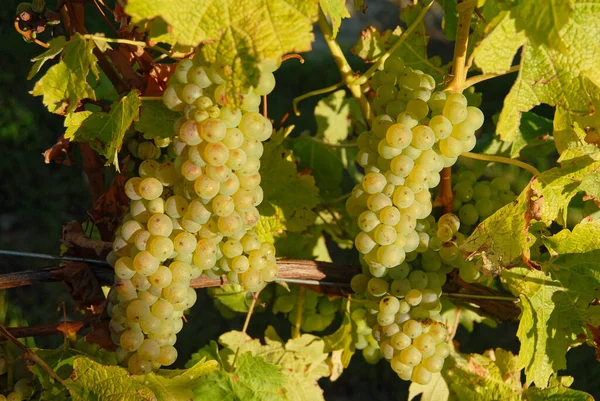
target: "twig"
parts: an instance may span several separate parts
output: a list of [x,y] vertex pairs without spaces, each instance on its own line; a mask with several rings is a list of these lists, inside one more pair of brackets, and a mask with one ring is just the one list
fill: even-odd
[[262,99],[263,111],[263,117],[268,118],[268,112],[267,99],[267,95],[263,95]]
[[119,34],[115,27],[114,27],[110,21],[107,17],[105,13],[99,5],[97,0],[93,0],[92,2],[106,23],[115,34],[116,35],[118,36]]
[[451,172],[451,167],[447,167],[441,170],[440,177],[440,184],[439,186],[440,190],[437,198],[435,202],[435,206],[442,206],[445,213],[450,213],[452,212],[454,196],[452,189]]
[[304,294],[305,288],[300,286],[299,290],[298,301],[296,308],[297,312],[294,326],[294,330],[292,334],[292,338],[296,338],[300,336],[302,318],[304,303]]
[[0,332],[13,343],[23,350],[33,361],[40,365],[43,369],[47,371],[50,376],[55,380],[63,385],[65,385],[63,381],[46,362],[27,347],[20,342],[0,323]]
[[471,22],[471,18],[473,11],[473,7],[465,7],[459,11],[458,24],[454,49],[453,66],[452,72],[453,78],[447,87],[448,90],[452,90],[459,93],[463,92],[467,72],[466,65],[468,44]]
[[301,114],[298,108],[298,103],[308,98],[332,92],[344,86],[344,82],[339,82],[335,84],[324,88],[323,88],[312,91],[304,94],[293,99],[293,107],[294,113],[298,116]]
[[37,39],[38,38],[33,38],[30,31],[23,31],[19,26],[20,17],[19,19],[18,16],[15,20],[14,25],[16,31],[21,35],[28,40],[33,42],[44,48],[49,48],[50,46],[46,43]]
[[302,65],[305,61],[301,55],[296,53],[292,53],[282,56],[281,60],[282,62],[291,59],[298,59]]
[[[88,324],[80,321],[75,321],[73,322],[63,322],[50,324],[26,326],[27,327],[9,327],[5,329],[14,337],[19,338],[34,337],[58,335],[64,335],[65,332],[77,332],[88,326]],[[3,341],[9,337],[0,334],[0,341]]]
[[539,175],[540,173],[535,167],[516,159],[493,155],[480,154],[469,152],[463,152],[460,156],[474,159],[486,161],[503,163],[517,166],[522,168],[526,170],[535,176]]
[[460,322],[460,318],[462,310],[460,306],[457,306],[456,309],[455,319],[454,324],[449,337],[451,341],[455,336]]
[[320,8],[319,10],[318,25],[333,57],[342,78],[342,82],[347,86],[353,96],[358,102],[366,121],[370,124],[372,117],[372,113],[371,106],[369,102],[361,89],[361,84],[355,81],[355,74],[345,57],[344,53],[338,43],[333,37],[331,28],[324,14]]
[[258,292],[252,294],[253,298],[248,310],[244,324],[242,330],[242,336],[240,337],[240,341],[233,360],[231,365],[230,372],[232,372],[235,368],[236,361],[243,343],[246,336],[246,332],[258,298],[260,291],[256,291]]
[[478,299],[502,301],[512,302],[516,303],[520,302],[520,298],[506,296],[484,295],[475,294],[453,293],[447,293],[445,292],[441,295],[448,297],[455,298]]
[[102,265],[108,265],[107,261],[101,260],[75,257],[65,256],[59,256],[46,254],[26,252],[5,250],[0,250],[0,255],[4,255],[26,257],[41,259],[58,260],[88,263]]
[[520,65],[515,65],[506,71],[502,73],[488,73],[476,75],[468,78],[464,81],[463,90],[469,87],[477,84],[484,81],[501,76],[503,76],[514,72],[518,72],[520,68]]

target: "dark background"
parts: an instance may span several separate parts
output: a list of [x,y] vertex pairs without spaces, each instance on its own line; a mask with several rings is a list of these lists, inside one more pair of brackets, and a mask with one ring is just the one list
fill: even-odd
[[[50,114],[41,103],[41,98],[34,98],[28,93],[33,87],[33,82],[26,79],[31,59],[44,51],[35,44],[26,44],[12,26],[17,1],[7,0],[0,9],[0,210],[0,249],[59,254],[61,225],[70,220],[83,221],[90,206],[90,198],[86,178],[79,164],[69,167],[44,163],[42,152],[54,144],[64,130],[62,117]],[[290,109],[293,98],[314,89],[330,85],[339,80],[339,74],[324,42],[316,29],[317,40],[311,53],[303,54],[306,62],[302,65],[295,60],[286,61],[276,73],[277,86],[269,101],[269,116],[277,122]],[[49,283],[0,292],[0,316],[6,316],[3,324],[13,326],[51,323],[61,321],[63,302],[70,318],[77,319],[78,315],[68,294],[59,283]],[[356,354],[350,366],[336,382],[321,381],[326,400],[406,400],[408,383],[401,381],[384,361],[374,366],[366,364],[360,355]],[[230,320],[222,319],[204,290],[199,292],[199,299],[192,311],[188,323],[178,337],[179,365],[183,365],[191,354],[226,331],[243,327],[243,315]],[[517,322],[502,323],[495,329],[477,324],[472,334],[460,327],[456,338],[462,352],[481,352],[493,347],[501,347],[518,353]],[[358,13],[355,18],[343,22],[339,37],[342,48],[347,49],[353,46],[361,29],[371,24],[379,28],[392,28],[399,24],[398,6],[392,2],[369,0],[367,14]],[[600,367],[591,348],[583,345],[567,353],[568,370],[560,373],[575,376],[573,387],[600,397]],[[515,76],[485,82],[476,88],[485,94],[482,108],[488,117],[500,111],[503,100]],[[445,63],[451,59],[453,45],[447,42],[439,29],[441,15],[434,12],[427,20],[431,33],[430,53],[441,55]],[[268,324],[275,325],[283,336],[289,335],[289,322],[268,313],[258,313],[253,318],[248,333],[260,338]],[[4,273],[51,265],[48,261],[0,255],[0,272]],[[296,133],[306,129],[314,131],[316,124],[311,115],[318,98],[312,98],[301,103],[302,117],[291,116],[288,122],[297,126]],[[86,25],[90,32],[108,31],[93,7],[88,7]],[[48,338],[35,339],[36,346],[54,347],[62,343],[62,338]],[[365,70],[361,60],[347,52],[349,61],[358,70]],[[81,158],[75,150],[76,160]]]

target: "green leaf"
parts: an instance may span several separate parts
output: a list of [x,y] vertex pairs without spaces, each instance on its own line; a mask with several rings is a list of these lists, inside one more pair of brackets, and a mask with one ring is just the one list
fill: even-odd
[[285,378],[277,366],[267,363],[260,357],[253,356],[250,352],[239,354],[234,372],[229,373],[221,370],[199,379],[194,389],[194,401],[212,401],[219,400],[242,401],[262,401],[285,400],[284,391]]
[[314,222],[316,215],[312,210],[320,201],[318,189],[315,185],[313,177],[307,174],[299,174],[296,169],[293,154],[282,147],[267,142],[261,162],[262,188],[264,188],[264,196],[265,200],[259,207],[261,218],[256,230],[263,240],[274,241],[274,237],[279,237],[285,231],[301,232]]
[[443,18],[443,22],[442,26],[445,35],[448,40],[453,41],[455,40],[458,21],[458,15],[456,5],[456,0],[442,0],[441,3],[444,11]]
[[83,357],[79,357],[73,361],[73,372],[70,378],[64,382],[74,401],[88,401],[92,400],[113,401],[156,401],[157,399],[153,392],[143,384],[131,379],[129,372],[125,368],[114,366],[105,366]]
[[333,32],[333,38],[335,39],[339,30],[341,24],[341,20],[345,18],[350,18],[351,16],[347,9],[345,3],[347,2],[344,0],[320,0],[319,3],[322,10],[324,14],[330,18],[332,24]]
[[186,401],[192,399],[193,395],[193,390],[198,379],[204,376],[210,375],[218,369],[218,363],[213,360],[201,360],[189,368],[184,370],[178,369],[161,371],[142,376],[133,376],[137,381],[143,384],[152,390],[158,400],[179,401]]
[[31,93],[35,96],[43,96],[43,103],[51,113],[64,114],[70,113],[79,105],[81,100],[87,98],[95,100],[95,94],[87,80],[90,71],[98,78],[96,63],[97,59],[93,54],[94,45],[93,41],[87,41],[80,35],[76,33],[64,46],[61,62],[51,67],[41,79],[37,81]]
[[312,137],[302,136],[294,141],[293,148],[294,154],[298,162],[298,166],[301,171],[307,170],[314,176],[317,187],[322,191],[323,197],[327,199],[336,197],[341,195],[341,184],[343,172],[343,166],[338,154],[335,150],[323,144],[314,141]]
[[533,179],[515,201],[506,205],[481,223],[461,246],[461,250],[474,256],[480,256],[483,268],[497,274],[499,269],[519,264],[522,257],[529,260],[529,248],[534,242],[534,237],[528,232],[532,220],[541,222],[547,226],[556,220],[565,221],[568,205],[572,198],[580,191],[585,191],[588,185],[583,181],[586,176],[600,172],[600,163],[586,156],[563,162],[561,167],[548,170]]
[[[259,358],[268,364],[277,365],[277,371],[285,378],[280,394],[283,399],[294,401],[323,401],[322,391],[319,387],[317,381],[322,377],[327,377],[331,373],[326,362],[328,354],[324,352],[324,341],[315,336],[304,334],[297,338],[284,343],[272,327],[269,327],[265,333],[265,345],[261,344],[259,340],[250,338],[238,331],[233,331],[220,336],[219,341],[225,348],[220,352],[224,369],[228,370],[239,347],[241,346],[236,364],[239,368],[239,355],[250,355],[255,358]],[[251,377],[257,378],[256,372]],[[237,400],[236,396],[230,399]],[[212,398],[211,400],[224,398]]]
[[354,342],[352,334],[353,330],[352,322],[348,313],[344,313],[344,315],[342,323],[334,333],[322,337],[325,344],[325,352],[331,353],[330,360],[331,372],[330,380],[333,381],[337,379],[342,374],[344,369],[349,365],[351,359],[355,352]]
[[561,154],[561,160],[566,160],[586,154],[594,154],[599,152],[598,148],[591,144],[585,142],[586,133],[579,124],[576,117],[570,114],[567,110],[562,107],[556,107],[553,123],[553,134],[557,151]]
[[244,1],[230,0],[208,1],[199,3],[195,0],[187,0],[175,2],[168,0],[132,0],[127,3],[126,11],[132,18],[133,22],[160,17],[170,25],[170,32],[174,40],[183,45],[196,46],[203,42],[202,53],[208,61],[213,62],[218,59],[227,67],[224,72],[227,76],[227,101],[235,105],[241,100],[235,94],[246,93],[249,86],[257,84],[259,77],[258,65],[261,60],[268,59],[276,60],[286,53],[309,51],[314,37],[311,26],[317,15],[318,7],[316,1],[295,0],[252,0]]
[[530,39],[536,44],[541,44],[551,47],[565,49],[560,37],[560,32],[565,25],[569,22],[574,10],[574,0],[549,0],[541,7],[539,1],[535,0],[517,0],[511,10],[511,17],[515,19],[516,28],[520,31],[525,31]]
[[34,58],[32,60],[34,63],[27,77],[28,80],[32,79],[41,69],[46,62],[52,59],[58,55],[64,48],[67,42],[65,36],[60,36],[55,38],[48,42],[49,48],[45,52]]
[[366,126],[362,113],[355,99],[346,96],[346,91],[342,89],[335,92],[319,101],[315,107],[314,114],[317,125],[317,137],[321,138],[327,143],[334,144],[338,144],[346,140],[353,130],[359,131],[363,130]]
[[135,129],[143,133],[145,138],[150,139],[156,137],[164,138],[173,136],[174,123],[181,115],[166,108],[162,101],[145,101],[141,103],[140,112],[140,118],[135,124]]
[[566,361],[565,354],[571,346],[578,345],[581,341],[577,335],[583,332],[583,327],[586,322],[598,323],[600,315],[597,311],[598,307],[588,307],[588,303],[581,297],[579,291],[571,290],[545,272],[520,268],[502,271],[502,280],[505,285],[515,296],[519,296],[522,313],[520,319],[517,335],[521,343],[518,368],[525,368],[526,384],[533,383],[540,388],[547,388],[549,379],[555,372],[566,368]]
[[114,164],[119,170],[117,154],[123,143],[123,139],[125,134],[133,122],[138,120],[139,110],[141,103],[137,90],[133,90],[126,96],[111,105],[111,109],[109,113],[99,112],[90,112],[86,111],[72,114],[68,116],[65,121],[66,130],[65,137],[66,138],[80,142],[86,142],[90,143],[91,147],[107,159],[107,164]]
[[420,395],[419,401],[445,401],[449,400],[450,394],[446,381],[441,373],[434,373],[430,382],[426,385],[421,385],[415,382],[411,382],[409,388],[408,401],[412,401]]
[[241,286],[233,284],[226,284],[219,287],[214,287],[209,289],[209,294],[211,297],[216,299],[235,312],[242,313],[247,313],[252,299],[251,294],[244,290]]
[[[499,117],[497,132],[505,141],[513,141],[518,130],[521,114],[542,103],[554,106],[560,106],[572,113],[584,115],[591,112],[593,100],[598,100],[598,91],[597,87],[600,83],[598,68],[600,64],[600,52],[594,41],[600,34],[600,3],[588,3],[582,2],[574,5],[571,17],[559,32],[560,40],[568,51],[564,51],[527,40],[523,47],[519,73],[516,81],[504,102],[504,107]],[[587,43],[594,43],[591,48]]]
[[539,138],[548,136],[553,131],[553,121],[531,112],[524,112],[522,117],[517,135],[512,143],[510,154],[511,157],[518,157],[522,149],[528,146],[543,146],[548,142]]
[[[598,249],[597,238],[600,238],[600,220],[594,220],[593,222],[577,224],[572,230],[565,229],[552,236],[542,238],[543,243],[547,247],[552,256],[558,256],[566,254],[583,254],[596,251]],[[600,178],[599,174],[593,174],[591,178],[596,182],[599,182]],[[585,177],[584,181],[589,178]]]
[[[454,354],[447,359],[442,374],[450,393],[450,399],[464,401],[521,401],[521,395],[520,370],[512,371],[506,369],[511,366],[511,360],[516,363],[516,356],[509,352],[501,349],[487,351],[482,355],[478,354],[462,355]],[[445,395],[443,384],[440,382],[441,393]],[[500,361],[495,357],[500,356]]]
[[531,387],[524,392],[523,399],[527,401],[594,401],[594,398],[589,394],[582,391],[576,390],[560,386],[554,387],[544,389],[540,389],[535,387]]
[[515,55],[518,49],[525,43],[526,39],[525,34],[521,32],[517,32],[514,20],[508,17],[509,12],[502,12],[493,19],[484,31],[485,37],[475,48],[473,53],[475,62],[478,67],[482,69],[483,73],[496,73],[500,74],[506,72],[511,66]]
[[[434,77],[435,80],[439,82],[445,73],[441,67],[441,59],[437,57],[428,58],[427,53],[428,36],[425,33],[425,29],[422,23],[406,40],[394,54],[403,59],[406,65],[414,69],[418,69]],[[352,52],[367,62],[373,63],[390,48],[398,39],[402,33],[400,26],[393,30],[387,30],[382,33],[374,26],[370,26],[361,32],[359,42],[352,48]],[[419,11],[416,5],[413,9],[409,7],[403,10],[402,15],[403,21],[410,23]]]

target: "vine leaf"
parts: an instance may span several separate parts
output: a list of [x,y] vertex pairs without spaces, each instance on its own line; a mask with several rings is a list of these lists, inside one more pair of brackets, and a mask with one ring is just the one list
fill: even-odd
[[330,18],[332,24],[333,38],[335,39],[339,30],[341,24],[341,20],[345,18],[350,18],[351,16],[346,6],[346,0],[320,0],[319,3],[322,10],[324,14]]
[[[80,34],[74,34],[71,39],[64,46],[61,61],[49,69],[35,85],[31,93],[35,96],[43,96],[43,103],[50,112],[63,115],[70,113],[79,105],[81,100],[87,98],[95,100],[95,95],[94,91],[88,82],[88,75],[91,71],[97,80],[99,76],[96,64],[97,60],[93,53],[94,45],[93,41],[86,41]],[[54,46],[61,45],[59,40]]]
[[352,337],[353,327],[353,323],[348,313],[344,313],[344,317],[342,322],[338,329],[333,333],[322,337],[325,344],[325,352],[330,353],[329,363],[331,370],[330,380],[333,381],[340,377],[343,371],[349,364],[351,359],[355,352],[354,342]]
[[174,125],[176,120],[181,117],[180,113],[169,110],[162,101],[145,101],[141,104],[140,111],[140,115],[139,119],[135,124],[135,129],[138,131],[143,133],[146,139],[151,139],[155,137],[165,138],[174,136]]
[[515,296],[519,296],[522,313],[517,334],[521,344],[518,367],[525,369],[527,384],[534,382],[538,388],[547,388],[551,374],[566,368],[566,353],[570,347],[580,344],[582,340],[578,335],[582,333],[586,323],[597,325],[600,321],[600,308],[596,306],[589,306],[589,298],[581,294],[578,287],[572,287],[575,272],[565,269],[561,276],[563,280],[558,280],[546,272],[521,268],[502,271],[502,282]]
[[224,71],[227,76],[227,102],[237,106],[241,99],[234,94],[246,93],[249,87],[257,84],[260,73],[258,66],[259,62],[265,59],[278,59],[286,53],[309,51],[314,37],[311,24],[316,20],[318,8],[317,2],[301,0],[251,0],[247,1],[229,0],[215,0],[198,3],[194,0],[187,0],[176,2],[168,0],[130,0],[126,7],[126,12],[131,16],[134,23],[160,16],[170,27],[169,31],[175,41],[181,45],[196,46],[203,42],[202,53],[209,62],[219,61],[227,67]]
[[99,112],[84,111],[68,115],[65,121],[66,130],[65,138],[81,142],[89,142],[91,147],[107,159],[107,164],[114,164],[118,171],[118,153],[123,143],[123,139],[125,134],[133,122],[138,120],[141,102],[137,91],[133,90],[126,96],[113,103],[109,113]]
[[515,20],[516,28],[520,31],[524,30],[532,41],[537,44],[558,48],[565,50],[565,44],[562,42],[560,32],[569,22],[574,10],[574,0],[548,0],[544,7],[539,7],[539,2],[536,0],[519,0],[511,9],[511,15]]
[[567,110],[562,107],[557,107],[555,111],[553,123],[553,133],[556,148],[561,155],[560,160],[569,159],[585,154],[593,155],[594,153],[598,153],[598,148],[586,141],[586,133],[583,128],[586,121],[571,114]]
[[34,63],[27,77],[28,80],[32,79],[41,69],[46,62],[54,58],[63,51],[67,42],[65,36],[60,36],[55,38],[48,42],[49,47],[48,50],[32,59]]
[[580,191],[589,191],[590,185],[588,175],[595,176],[600,172],[600,163],[587,156],[582,156],[563,162],[561,168],[557,167],[546,171],[534,178],[516,200],[504,206],[478,226],[471,235],[461,246],[461,250],[473,256],[481,256],[484,266],[489,265],[495,269],[499,269],[512,266],[519,263],[522,258],[527,262],[529,258],[529,248],[534,244],[534,237],[528,230],[533,221],[538,221],[547,226],[554,221],[565,222],[567,210],[570,200]]
[[260,171],[262,178],[261,186],[264,190],[264,201],[259,207],[261,217],[255,229],[262,240],[272,242],[286,231],[301,232],[314,222],[316,214],[311,210],[320,203],[319,191],[312,176],[308,174],[298,173],[292,152],[279,145],[267,143],[261,161]]
[[221,370],[213,373],[200,380],[194,389],[194,401],[211,401],[216,400],[247,401],[260,400],[268,401],[285,400],[284,391],[285,378],[276,365],[269,364],[259,357],[255,357],[250,352],[239,354],[236,364],[237,364],[235,371],[231,373]]
[[515,83],[504,101],[504,106],[498,121],[497,132],[505,142],[514,140],[519,128],[522,113],[530,110],[536,106],[543,103],[553,106],[560,106],[575,114],[588,114],[593,108],[593,101],[599,98],[597,86],[600,84],[597,67],[600,63],[600,48],[595,41],[600,33],[600,3],[574,3],[570,1],[558,2],[554,0],[550,5],[562,4],[553,11],[560,11],[559,15],[546,19],[553,8],[549,6],[542,11],[537,7],[533,18],[533,1],[526,0],[515,3],[510,11],[501,13],[493,22],[487,36],[475,50],[475,62],[486,72],[500,72],[510,66],[517,50],[523,45],[520,64],[520,70]]
[[[234,400],[262,400],[323,401],[322,391],[318,385],[318,380],[329,375],[329,369],[326,362],[328,354],[324,352],[324,342],[320,338],[306,334],[284,343],[272,327],[268,327],[265,333],[265,344],[238,331],[234,331],[220,335],[219,342],[224,348],[217,352],[214,344],[205,347],[192,356],[191,361],[207,356],[218,359],[221,363],[224,370],[200,380],[194,391],[196,401],[223,399]],[[241,345],[234,373],[226,373],[230,367],[236,352]],[[256,393],[257,386],[265,386],[264,393]],[[208,393],[215,396],[209,398]]]
[[356,126],[358,130],[364,130],[366,125],[358,104],[355,99],[346,96],[346,90],[341,89],[322,99],[318,102],[314,110],[314,114],[317,126],[317,132],[316,136],[331,144],[337,144],[346,140]]
[[72,362],[72,372],[65,384],[73,400],[85,400],[96,399],[120,401],[161,401],[165,400],[174,401],[186,401],[191,399],[193,395],[192,391],[196,379],[209,374],[218,368],[217,362],[201,360],[186,370],[173,370],[132,377],[124,367],[104,365],[93,360],[82,356],[76,356],[63,362]]
[[441,374],[442,373],[434,373],[431,380],[428,384],[424,385],[417,384],[416,382],[411,382],[409,388],[408,401],[411,401],[420,396],[420,401],[448,401],[450,398],[450,394],[447,382]]
[[[415,30],[398,49],[395,54],[403,59],[406,65],[414,69],[418,69],[434,77],[438,83],[441,79],[445,72],[441,65],[441,59],[437,56],[428,59],[427,51],[427,47],[429,39],[423,22],[421,22]],[[353,53],[370,63],[374,62],[383,54],[393,46],[403,32],[400,27],[382,32],[373,26],[370,26],[361,32],[359,40],[352,49]],[[414,20],[421,10],[419,6],[405,7],[402,11],[401,18],[405,23],[410,24]]]
[[506,72],[511,66],[515,55],[517,51],[526,41],[526,37],[524,32],[517,32],[516,24],[514,20],[508,17],[509,11],[498,14],[486,27],[484,33],[485,37],[474,50],[473,54],[475,62],[480,69],[485,73],[496,73],[500,74]]

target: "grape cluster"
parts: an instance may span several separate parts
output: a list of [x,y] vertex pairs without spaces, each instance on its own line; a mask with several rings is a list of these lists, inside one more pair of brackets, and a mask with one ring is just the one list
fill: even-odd
[[471,150],[475,144],[475,131],[483,125],[483,114],[478,108],[467,106],[467,99],[459,93],[434,91],[436,83],[431,76],[405,66],[401,58],[392,55],[385,62],[382,70],[373,75],[370,84],[376,95],[372,104],[376,114],[370,131],[361,133],[358,139],[359,150],[357,161],[366,171],[361,183],[355,187],[346,205],[350,215],[357,218],[359,232],[355,239],[355,245],[360,254],[364,270],[352,279],[352,288],[356,293],[364,295],[368,301],[364,314],[366,325],[371,328],[371,334],[362,327],[364,351],[375,360],[376,352],[366,339],[369,334],[378,343],[380,355],[387,359],[401,378],[423,384],[429,382],[432,373],[439,372],[450,350],[446,342],[448,334],[444,325],[438,321],[441,309],[440,297],[447,273],[454,267],[442,262],[441,255],[458,233],[460,223],[455,215],[444,215],[437,223],[432,216],[431,190],[439,184],[441,170],[454,164],[461,153]]
[[510,183],[506,178],[501,176],[493,178],[491,181],[484,179],[477,181],[477,176],[469,170],[458,175],[457,179],[453,186],[454,196],[453,210],[459,217],[462,224],[462,232],[466,234],[472,231],[473,226],[491,215],[497,210],[516,199],[516,194],[512,191]]
[[262,243],[253,229],[260,217],[257,207],[263,199],[259,169],[264,141],[270,137],[272,129],[271,121],[257,113],[261,96],[271,91],[274,85],[273,65],[266,63],[258,86],[243,96],[242,108],[234,110],[222,106],[225,99],[225,83],[218,63],[209,65],[198,59],[180,61],[162,99],[169,109],[182,112],[182,117],[176,122],[173,135],[135,143],[130,146],[131,153],[142,160],[136,174],[125,183],[125,193],[131,201],[129,210],[116,234],[109,260],[115,269],[116,285],[109,297],[110,330],[117,349],[117,359],[135,374],[144,374],[173,363],[177,359],[176,334],[183,328],[182,314],[196,302],[196,293],[190,286],[191,280],[204,274],[214,278],[226,274],[229,282],[242,285],[247,291],[257,291],[276,278],[278,272],[273,244]]
[[[321,295],[311,290],[301,288],[297,286],[291,286],[289,293],[283,286],[277,286],[275,293],[275,297],[272,308],[273,313],[282,313],[287,314],[289,322],[295,325],[298,312],[301,310],[300,325],[301,330],[305,332],[319,332],[324,330],[331,325],[341,307],[341,298],[331,299],[325,295]],[[302,297],[299,291],[303,291]]]

